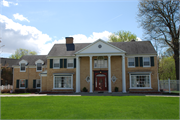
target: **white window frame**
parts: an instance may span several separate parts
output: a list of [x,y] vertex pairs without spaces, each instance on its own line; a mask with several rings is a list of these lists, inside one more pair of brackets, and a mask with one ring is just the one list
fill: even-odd
[[[66,75],[62,75],[58,76],[54,75],[53,78],[53,89],[57,89],[61,90],[66,89],[73,89],[73,75],[68,76]],[[70,77],[71,79],[71,88],[55,88],[55,77]]]
[[[151,84],[151,73],[147,73],[146,75],[145,74],[141,74],[133,75],[129,74],[130,82],[130,88],[128,89],[152,89]],[[132,76],[149,76],[149,83],[150,87],[132,87],[131,84],[131,78]],[[148,74],[150,75],[147,75]]]
[[[60,69],[60,59],[53,59],[53,69]],[[59,64],[59,67],[54,67],[55,60],[57,60]]]
[[[128,68],[135,68],[135,57],[128,57]],[[129,66],[129,58],[133,59],[132,58],[134,59],[134,66]]]
[[[26,80],[24,79],[20,79],[22,80],[19,80],[19,89],[25,89],[26,87]],[[25,84],[25,87],[21,87],[20,84],[21,86],[21,82],[20,81],[23,80]]]
[[[151,64],[150,57],[143,57],[143,67],[151,67]],[[149,58],[149,65],[144,65],[144,58]]]
[[[36,70],[37,72],[41,72],[42,70],[42,63],[37,63],[36,66]],[[38,64],[41,64],[41,70],[38,70]]]
[[[26,63],[21,63],[20,66],[20,72],[26,72]],[[24,64],[25,66],[25,70],[21,70],[21,65]]]
[[[36,79],[36,89],[40,89],[41,87],[41,80],[40,80],[41,79]],[[37,81],[39,80],[40,81],[40,87],[37,87]]]
[[[73,59],[68,58],[67,61],[67,69],[73,69],[74,68],[74,59]],[[73,66],[73,67],[68,67],[68,64],[69,60],[72,60]]]
[[[104,58],[103,61],[104,62],[103,66],[100,67],[98,64],[98,59],[94,59],[94,68],[103,68],[108,68],[108,59]],[[95,67],[95,60],[97,63],[97,67]],[[105,61],[106,59],[107,63],[106,67],[105,66]]]

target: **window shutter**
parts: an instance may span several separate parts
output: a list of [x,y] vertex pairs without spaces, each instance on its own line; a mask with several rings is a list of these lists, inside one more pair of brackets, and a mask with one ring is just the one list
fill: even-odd
[[67,59],[64,59],[64,68],[67,68]]
[[151,62],[151,66],[154,66],[154,57],[150,57]]
[[140,67],[143,67],[143,57],[140,57]]
[[53,68],[53,59],[50,59],[50,68]]
[[139,66],[138,63],[138,57],[135,57],[135,66],[138,67]]
[[25,84],[25,88],[29,87],[28,86],[28,80],[26,78]]
[[16,88],[19,88],[19,80],[17,80],[16,84]]
[[36,80],[34,78],[33,83],[33,88],[36,88]]
[[60,68],[63,68],[63,59],[60,59]]
[[76,58],[74,58],[74,68],[76,68]]

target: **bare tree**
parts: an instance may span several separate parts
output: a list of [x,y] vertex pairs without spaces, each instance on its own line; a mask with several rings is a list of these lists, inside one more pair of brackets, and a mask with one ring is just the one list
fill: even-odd
[[176,79],[179,79],[179,32],[180,28],[179,23],[179,1],[177,0],[161,0],[157,1],[147,0],[141,0],[138,6],[139,10],[138,17],[138,23],[139,21],[141,26],[145,31],[145,39],[148,40],[155,40],[158,44],[158,46],[165,47],[170,47],[173,51],[174,53],[173,58],[175,62],[176,75]]

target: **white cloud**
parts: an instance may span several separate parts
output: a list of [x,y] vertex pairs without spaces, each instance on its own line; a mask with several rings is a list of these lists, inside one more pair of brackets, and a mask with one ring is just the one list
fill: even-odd
[[[6,56],[12,54],[16,51],[14,50],[21,48],[30,50],[35,51],[39,54],[44,55],[48,54],[53,45],[57,43],[65,43],[65,38],[64,38],[57,40],[52,41],[52,39],[49,35],[45,34],[44,34],[36,28],[35,27],[23,25],[15,22],[11,19],[10,19],[5,16],[0,14],[0,21],[2,33],[2,45],[6,45],[3,48],[3,52],[5,56],[2,57],[8,57],[10,56]],[[88,37],[82,34],[70,35],[72,37],[74,37],[74,43],[91,43],[100,38],[106,41],[108,40],[108,36],[113,34],[107,31],[103,31],[105,32],[99,32],[101,33],[94,32]],[[69,37],[70,36],[65,36],[65,37]],[[1,55],[2,56],[2,52]]]
[[137,41],[143,41],[138,37],[137,37]]
[[13,13],[14,18],[21,21],[25,21],[30,22],[29,20],[22,15],[21,15],[18,13],[14,14]]
[[9,4],[18,5],[18,3],[10,2],[3,0],[2,3],[3,6],[8,7],[11,5]]

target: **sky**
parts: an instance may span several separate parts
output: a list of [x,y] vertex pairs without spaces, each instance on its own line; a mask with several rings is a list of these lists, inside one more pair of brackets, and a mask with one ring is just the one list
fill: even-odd
[[137,35],[139,41],[143,40],[143,30],[137,20],[138,6],[139,0],[1,0],[0,15],[0,41],[1,39],[0,48],[0,57],[9,57],[10,55],[15,53],[15,50],[20,48],[27,49],[32,51],[36,51],[40,55],[47,55],[55,43],[65,43],[65,37],[74,37],[74,43],[91,43],[95,41],[100,38],[105,41],[108,41],[108,37],[115,32],[122,30],[130,32]]

